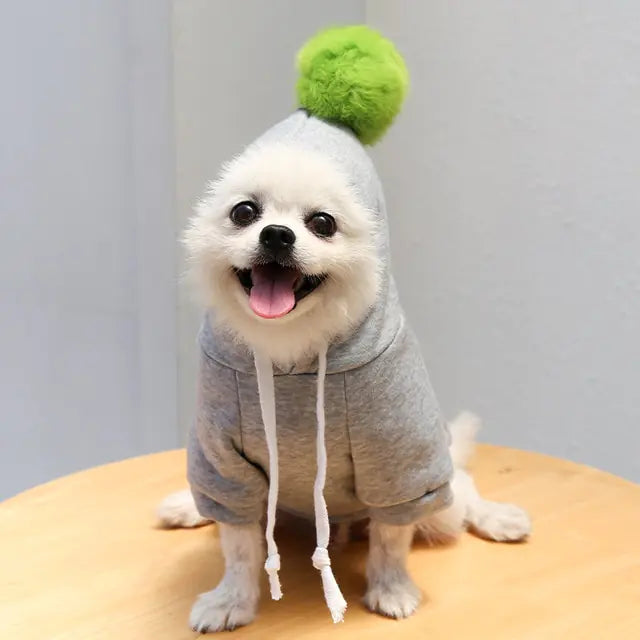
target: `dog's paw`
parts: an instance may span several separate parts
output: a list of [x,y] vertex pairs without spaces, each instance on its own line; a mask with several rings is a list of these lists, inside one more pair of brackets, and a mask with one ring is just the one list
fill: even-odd
[[214,590],[201,594],[193,605],[190,616],[190,626],[195,632],[204,633],[231,630],[250,623],[255,619],[257,608],[257,603],[254,599],[238,597],[237,593],[230,591],[221,585]]
[[160,525],[165,528],[193,528],[205,525],[211,522],[199,514],[190,490],[188,489],[171,494],[164,499],[157,508],[156,513]]
[[521,541],[527,538],[531,532],[531,521],[526,511],[516,505],[496,502],[484,501],[483,508],[476,513],[470,522],[473,531],[478,535],[491,540],[503,542],[514,542]]
[[396,619],[406,618],[415,612],[422,598],[420,590],[407,576],[405,579],[392,582],[376,581],[370,585],[363,599],[365,606],[371,611]]

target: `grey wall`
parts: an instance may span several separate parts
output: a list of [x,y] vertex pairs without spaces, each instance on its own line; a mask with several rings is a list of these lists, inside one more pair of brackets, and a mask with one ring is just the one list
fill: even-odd
[[3,79],[3,96],[0,102],[0,405],[0,497],[72,470],[177,444],[176,423],[175,267],[174,261],[172,116],[171,112],[169,3],[157,0],[67,0],[54,3],[25,1],[5,4],[0,25],[0,75]]
[[441,401],[449,413],[466,406],[486,418],[485,440],[546,452],[592,464],[639,481],[640,477],[640,183],[640,8],[637,3],[569,0],[528,2],[372,1],[368,1],[368,19],[396,41],[408,60],[414,88],[398,124],[376,154],[389,199],[396,270],[404,302],[419,333]]

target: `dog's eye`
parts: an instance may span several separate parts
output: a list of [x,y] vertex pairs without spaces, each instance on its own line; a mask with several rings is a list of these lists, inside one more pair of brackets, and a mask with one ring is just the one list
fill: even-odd
[[230,218],[235,225],[243,227],[252,224],[259,216],[259,210],[256,204],[250,201],[246,201],[238,204],[233,207],[230,214]]
[[337,232],[337,225],[335,219],[327,213],[320,212],[312,215],[306,220],[306,225],[315,235],[323,237],[331,237]]

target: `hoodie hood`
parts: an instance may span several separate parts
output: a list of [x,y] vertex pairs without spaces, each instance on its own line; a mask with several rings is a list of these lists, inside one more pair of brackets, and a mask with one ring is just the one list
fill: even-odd
[[[389,240],[386,210],[382,186],[372,161],[360,142],[351,131],[338,125],[328,123],[309,114],[304,110],[299,110],[271,128],[248,147],[245,153],[252,151],[254,147],[278,143],[314,151],[323,155],[345,175],[355,195],[375,219],[375,241],[380,267],[380,288],[375,303],[363,320],[349,335],[329,345],[327,355],[327,374],[339,373],[360,367],[376,358],[390,345],[400,326],[401,314],[395,286],[389,267]],[[255,370],[254,357],[250,349],[229,338],[225,330],[216,327],[215,312],[211,311],[201,330],[200,343],[205,352],[216,361],[239,372],[249,373]],[[297,363],[288,370],[274,367],[274,375],[317,373],[318,363],[316,356],[310,356],[307,361]]]

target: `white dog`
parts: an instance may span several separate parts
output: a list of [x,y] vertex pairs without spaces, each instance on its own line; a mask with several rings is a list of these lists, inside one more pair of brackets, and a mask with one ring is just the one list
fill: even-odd
[[[339,346],[353,340],[372,317],[372,311],[391,286],[382,252],[387,249],[383,221],[372,214],[370,205],[363,201],[363,185],[352,185],[329,159],[304,144],[284,144],[269,134],[228,166],[200,204],[185,237],[192,272],[207,307],[213,309],[217,340],[204,358],[206,366],[213,357],[228,366],[230,349],[251,360],[251,351],[264,355],[284,373],[315,359],[327,344]],[[451,423],[450,455],[455,469],[448,485],[454,495],[451,503],[408,524],[392,524],[373,518],[370,525],[370,551],[367,569],[368,588],[363,602],[372,610],[397,619],[410,615],[418,605],[421,593],[408,576],[404,563],[416,531],[432,541],[454,538],[467,528],[488,539],[507,541],[521,540],[529,534],[530,522],[525,512],[516,506],[481,499],[469,474],[464,469],[472,449],[479,421],[467,413]],[[170,495],[159,508],[159,519],[167,526],[193,527],[217,519],[226,568],[222,582],[212,591],[202,594],[192,609],[191,624],[196,631],[217,631],[247,624],[255,618],[259,596],[259,576],[264,557],[262,531],[258,522],[222,522],[201,495],[198,505],[205,515],[200,515],[190,491]],[[243,452],[264,470],[272,472],[271,460]],[[270,248],[270,230],[286,235],[282,243]],[[316,121],[303,112],[293,115],[311,127]],[[215,427],[205,420],[200,437]],[[207,490],[198,477],[196,496]],[[212,498],[222,513],[219,494]],[[295,376],[277,376],[278,380]]]
[[465,527],[493,540],[520,540],[530,533],[529,517],[519,508],[481,499],[464,467],[472,447],[478,420],[466,414],[447,427],[437,404],[418,345],[405,320],[390,271],[386,211],[382,187],[364,145],[377,141],[399,111],[409,80],[404,62],[391,43],[365,26],[330,29],[309,41],[299,54],[298,99],[303,108],[269,130],[227,166],[199,206],[185,237],[191,271],[209,313],[202,327],[198,406],[188,446],[188,476],[192,491],[171,496],[160,506],[160,519],[170,526],[195,526],[214,519],[218,524],[226,568],[221,584],[198,598],[191,613],[191,627],[200,632],[230,629],[252,622],[258,609],[260,568],[264,560],[262,522],[266,512],[266,569],[273,599],[282,597],[278,573],[281,561],[274,535],[276,507],[315,520],[317,541],[312,560],[321,577],[325,598],[334,622],[342,620],[347,605],[333,574],[328,550],[330,521],[343,524],[341,538],[349,523],[369,518],[370,549],[364,602],[371,610],[398,619],[409,615],[417,608],[421,595],[405,569],[407,554],[416,531],[432,541],[455,538]]

